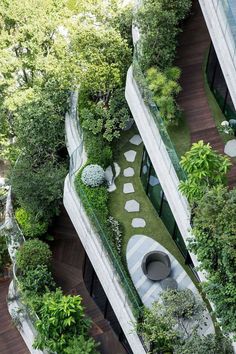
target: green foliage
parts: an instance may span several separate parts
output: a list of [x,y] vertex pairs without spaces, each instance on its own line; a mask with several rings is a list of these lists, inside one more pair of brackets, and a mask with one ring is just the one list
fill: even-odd
[[80,115],[82,123],[82,127],[86,130],[90,130],[94,135],[102,134],[103,138],[109,142],[116,138],[119,138],[121,130],[125,128],[127,122],[130,118],[130,112],[125,101],[124,94],[123,90],[116,90],[109,98],[109,104],[101,100],[95,104],[91,104],[89,108],[82,108]]
[[159,303],[155,303],[151,309],[144,308],[143,319],[141,323],[137,325],[137,329],[142,335],[146,343],[152,343],[152,349],[151,353],[172,351],[173,347],[176,342],[178,337],[177,332],[173,329],[175,324],[173,320],[169,317],[163,315],[162,307]]
[[174,352],[176,354],[188,354],[192,353],[197,354],[233,354],[234,352],[231,345],[229,340],[225,337],[224,337],[217,335],[210,334],[205,336],[201,336],[196,333],[194,335],[190,337],[190,339],[185,341],[184,344],[177,347]]
[[177,36],[180,31],[180,23],[187,15],[191,6],[191,0],[172,1],[166,0],[144,0],[137,14],[137,22],[141,32],[140,55],[140,63],[144,71],[154,65],[159,67],[162,70],[172,65],[175,57],[177,42]]
[[20,286],[22,290],[25,294],[30,296],[30,294],[34,295],[35,294],[41,295],[50,290],[54,290],[56,286],[51,273],[46,265],[37,265],[35,269],[29,269],[25,275],[20,277]]
[[86,150],[89,162],[93,164],[97,164],[105,168],[111,164],[113,155],[111,147],[107,141],[103,138],[101,134],[99,134],[95,135],[88,130],[84,132],[84,140],[86,148]]
[[15,215],[16,219],[19,224],[24,235],[26,237],[30,238],[39,237],[43,235],[47,232],[48,224],[45,222],[41,222],[35,219],[35,217],[27,212],[26,210],[22,208],[18,208],[15,213]]
[[163,72],[154,67],[147,70],[147,81],[149,88],[153,93],[153,98],[159,109],[162,118],[166,126],[173,124],[178,124],[178,118],[180,114],[180,110],[175,100],[176,96],[180,92],[181,88],[177,81],[180,76],[180,69],[176,67],[172,67],[167,69]]
[[34,166],[33,161],[26,156],[21,156],[12,173],[11,183],[12,183],[13,190],[21,206],[33,217],[37,220],[43,220],[43,222],[49,222],[53,215],[57,214],[59,210],[59,206],[61,202],[64,179],[66,175],[66,169],[63,164],[55,163],[52,161],[42,162],[41,166]]
[[227,331],[236,332],[236,323],[235,319],[236,305],[236,287],[235,283],[236,265],[236,239],[235,234],[236,222],[233,216],[236,211],[236,189],[229,191],[226,188],[216,187],[207,192],[202,198],[195,209],[195,215],[193,221],[193,233],[195,237],[190,240],[190,248],[196,255],[201,264],[202,269],[206,270],[208,274],[207,281],[204,288],[208,296],[213,302],[215,306],[215,310],[218,318],[220,318],[223,329]]
[[[203,304],[198,301],[190,290],[185,289],[183,290],[169,290],[162,292],[160,302],[154,303],[151,309],[145,309],[143,321],[137,326],[138,331],[140,331],[146,343],[151,343],[151,353],[167,352],[195,354],[194,347],[198,341],[202,349],[202,353],[207,353],[208,348],[224,347],[226,338],[213,336],[213,335],[201,338],[197,338],[198,334],[197,330],[204,325],[204,318],[203,314],[204,308]],[[225,351],[221,353],[231,353],[231,351]],[[203,344],[206,339],[206,345]],[[218,354],[222,352],[214,352]]]
[[107,203],[108,203],[108,192],[106,187],[105,186],[101,186],[93,188],[87,186],[82,183],[81,177],[82,171],[80,171],[76,177],[75,182],[75,186],[78,193],[89,216],[93,219],[95,219],[95,216],[94,211],[96,211],[96,217],[99,221],[102,224],[106,224],[109,214]]
[[4,270],[4,267],[10,262],[10,258],[8,252],[5,236],[2,234],[0,234],[0,275],[2,275]]
[[16,262],[17,266],[23,275],[25,275],[29,270],[33,270],[39,265],[45,266],[49,266],[50,264],[52,255],[48,245],[42,241],[37,239],[33,239],[31,240],[25,241],[23,245],[17,250],[16,257]]
[[46,293],[43,297],[42,306],[38,314],[40,319],[38,320],[36,324],[38,335],[34,345],[37,348],[41,349],[46,349],[53,352],[66,353],[65,350],[69,346],[70,340],[79,335],[86,336],[90,325],[90,321],[85,316],[83,307],[81,303],[81,296],[72,296],[70,295],[64,296],[59,288],[57,291],[53,293]]
[[69,341],[69,345],[65,350],[65,354],[98,354],[98,352],[96,349],[97,345],[93,338],[86,339],[88,338],[84,337],[86,336],[80,335],[79,336]]
[[228,157],[221,155],[217,152],[212,149],[209,143],[205,145],[202,140],[196,143],[193,143],[191,148],[181,159],[180,163],[182,167],[186,173],[187,177],[187,181],[181,181],[179,186],[179,190],[184,194],[191,203],[196,202],[203,196],[208,189],[214,186],[224,184],[226,181],[226,175],[231,163]]

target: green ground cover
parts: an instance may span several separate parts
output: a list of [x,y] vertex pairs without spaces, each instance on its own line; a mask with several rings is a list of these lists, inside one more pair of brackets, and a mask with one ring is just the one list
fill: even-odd
[[[173,254],[183,267],[196,285],[195,277],[189,267],[184,264],[184,259],[159,216],[153,206],[146,194],[143,188],[140,177],[140,171],[143,147],[143,143],[138,146],[132,145],[129,141],[132,136],[138,133],[137,128],[133,127],[129,131],[123,132],[119,140],[114,149],[114,161],[117,162],[121,169],[120,175],[115,181],[117,189],[109,195],[109,207],[111,215],[117,219],[121,224],[123,228],[122,258],[126,264],[126,249],[129,239],[136,234],[142,234],[152,238],[164,246],[169,252]],[[140,211],[135,213],[128,213],[124,208],[126,201],[131,199],[134,199],[140,203]],[[136,217],[143,218],[146,222],[146,228],[133,228],[131,225],[132,219]],[[129,150],[137,150],[136,160],[132,163],[125,160],[124,153]],[[129,182],[133,184],[135,191],[133,194],[123,194],[123,184]],[[135,175],[132,177],[123,177],[123,170],[128,167],[132,167],[135,171]]]
[[180,118],[177,126],[169,126],[167,130],[171,140],[174,146],[176,151],[179,158],[185,154],[189,149],[191,144],[190,139],[190,132],[185,118],[184,113],[183,113],[181,118]]

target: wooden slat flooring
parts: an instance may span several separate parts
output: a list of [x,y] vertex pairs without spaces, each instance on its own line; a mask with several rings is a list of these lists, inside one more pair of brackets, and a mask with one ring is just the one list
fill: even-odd
[[63,207],[60,216],[56,218],[54,225],[50,233],[54,236],[54,240],[51,244],[51,249],[53,253],[53,272],[56,282],[62,289],[64,293],[76,295],[77,294],[81,295],[86,314],[92,319],[93,324],[91,334],[100,344],[98,348],[99,352],[103,354],[126,354],[125,350],[119,341],[108,321],[104,319],[103,315],[99,308],[90,296],[84,282],[82,272],[85,254],[83,247],[70,219]]
[[[198,1],[195,0],[193,4],[192,13],[190,17],[185,21],[182,32],[179,37],[179,46],[177,56],[176,65],[180,67],[182,71],[180,83],[182,88],[182,90],[178,98],[178,102],[184,112],[191,135],[191,141],[192,143],[203,139],[207,143],[209,142],[214,149],[221,153],[224,151],[224,145],[216,127],[211,111],[209,107],[204,87],[204,80],[202,68],[207,49],[209,48],[210,42],[210,37]],[[228,184],[230,188],[236,185],[236,166],[234,163],[228,175]]]
[[0,283],[0,354],[28,354],[30,353],[22,338],[20,334],[16,328],[12,323],[12,321],[8,311],[6,300],[10,280]]

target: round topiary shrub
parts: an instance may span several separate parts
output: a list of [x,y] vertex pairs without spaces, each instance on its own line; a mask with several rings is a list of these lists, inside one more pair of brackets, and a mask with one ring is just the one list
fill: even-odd
[[94,164],[90,164],[83,169],[81,177],[82,182],[87,186],[92,187],[97,187],[103,184],[103,183],[105,179],[105,174],[103,169],[101,166]]
[[16,254],[16,263],[20,271],[24,274],[29,270],[31,270],[35,269],[38,265],[42,265],[49,266],[51,261],[52,255],[52,254],[48,245],[44,242],[40,240],[36,239],[32,239],[32,240],[25,241],[24,243],[19,249]]

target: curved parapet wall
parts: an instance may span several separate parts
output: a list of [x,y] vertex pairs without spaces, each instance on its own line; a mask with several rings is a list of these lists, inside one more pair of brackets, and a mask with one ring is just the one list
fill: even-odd
[[[76,118],[73,114],[67,114],[66,119],[66,138],[68,151],[70,156],[70,172],[65,179],[63,203],[87,254],[92,264],[118,320],[127,339],[134,353],[144,354],[146,352],[137,333],[134,329],[135,319],[126,293],[121,284],[118,276],[103,244],[100,237],[92,225],[84,209],[81,201],[74,187],[74,179],[75,175],[81,167],[86,161],[86,155],[83,146],[83,141]],[[72,104],[77,106],[77,102],[74,98]],[[75,113],[75,108],[70,111]]]

